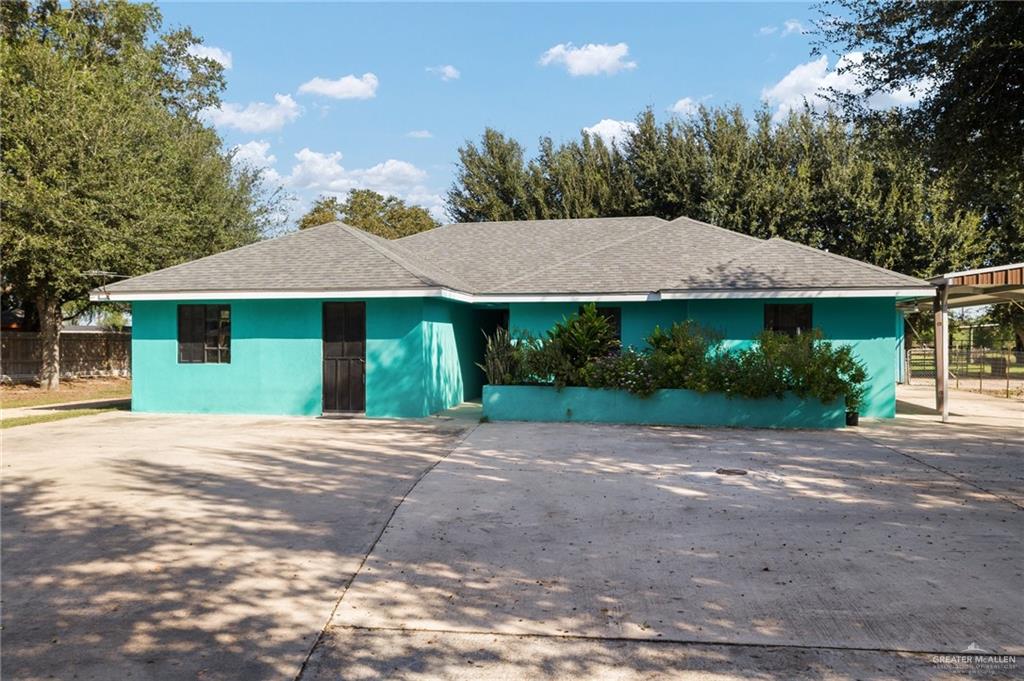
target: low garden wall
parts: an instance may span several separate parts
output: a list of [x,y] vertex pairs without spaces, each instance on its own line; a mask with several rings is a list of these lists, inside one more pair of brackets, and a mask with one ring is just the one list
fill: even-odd
[[562,422],[572,421],[583,422],[772,428],[810,428],[818,429],[839,428],[845,426],[845,409],[842,399],[826,405],[816,399],[802,399],[788,393],[782,398],[753,399],[736,397],[730,398],[720,393],[699,393],[691,390],[673,389],[656,390],[650,397],[641,398],[623,390],[568,387],[558,390],[551,386],[485,385],[483,389],[483,414],[492,421],[508,420]]

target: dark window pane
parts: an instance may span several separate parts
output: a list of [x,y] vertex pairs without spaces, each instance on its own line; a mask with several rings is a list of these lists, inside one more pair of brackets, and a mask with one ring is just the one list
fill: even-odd
[[813,325],[812,318],[812,304],[765,304],[764,309],[764,329],[793,336],[798,335],[811,329]]
[[225,363],[230,361],[230,306],[222,305],[178,305],[178,325],[179,363]]
[[202,362],[203,335],[202,306],[188,305],[180,305],[178,311],[179,362],[187,363]]

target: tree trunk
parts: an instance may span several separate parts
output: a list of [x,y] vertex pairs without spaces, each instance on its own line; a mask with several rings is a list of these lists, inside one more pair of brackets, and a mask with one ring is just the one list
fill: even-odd
[[36,302],[40,325],[41,351],[42,359],[39,377],[40,386],[53,391],[59,387],[60,379],[60,333],[63,321],[62,311],[58,300],[41,295]]

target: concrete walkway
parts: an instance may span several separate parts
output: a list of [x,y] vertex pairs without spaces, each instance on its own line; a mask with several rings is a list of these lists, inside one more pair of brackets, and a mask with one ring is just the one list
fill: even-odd
[[24,417],[45,415],[80,409],[105,409],[110,408],[124,410],[129,410],[131,398],[114,398],[108,399],[77,401],[52,404],[0,409],[0,421]]
[[894,449],[922,464],[933,468],[983,491],[993,493],[1024,508],[1024,457],[1021,450],[1024,437],[1024,401],[983,395],[964,391],[951,391],[950,422],[942,423],[934,408],[934,388],[930,386],[898,386],[897,419],[866,422],[859,432],[873,441]]
[[[928,420],[914,418],[837,432],[789,432],[506,423],[481,425],[409,495],[349,588],[302,679],[493,679],[660,678],[691,671],[695,678],[733,679],[959,678],[965,670],[934,663],[934,653],[959,653],[973,643],[992,651],[1024,655],[1021,509],[1016,504],[1024,441],[1013,421],[980,429],[965,421],[946,433],[944,452],[919,439]],[[1020,668],[991,673],[987,678],[1016,678]],[[745,470],[747,475],[720,475],[722,468]]]

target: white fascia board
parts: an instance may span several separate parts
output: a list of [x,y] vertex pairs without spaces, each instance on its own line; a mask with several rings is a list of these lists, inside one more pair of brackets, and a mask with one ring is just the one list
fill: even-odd
[[740,299],[791,298],[849,298],[872,297],[934,297],[936,291],[931,288],[904,288],[902,289],[768,289],[746,290],[706,290],[684,291],[663,291],[660,297],[664,300]]
[[368,299],[391,298],[441,298],[466,303],[548,303],[567,302],[571,303],[604,302],[655,302],[663,300],[800,298],[898,297],[903,298],[934,297],[935,291],[931,288],[880,289],[806,289],[704,290],[606,294],[469,294],[442,287],[417,289],[384,289],[339,291],[331,290],[257,291],[214,291],[150,292],[121,293],[96,290],[89,295],[92,302],[170,301],[288,299]]
[[655,302],[661,299],[661,295],[656,293],[587,294],[583,293],[575,294],[480,294],[472,296],[472,302],[477,303],[536,303],[559,302],[583,303],[592,302]]
[[95,302],[140,301],[222,300],[285,299],[355,299],[441,297],[470,303],[468,295],[442,288],[429,288],[427,289],[395,289],[351,290],[343,291],[321,290],[261,291],[256,290],[236,291],[213,290],[208,291],[152,292],[129,292],[123,293],[98,290],[91,292],[90,299]]
[[634,302],[657,301],[661,297],[656,293],[628,294],[532,294],[528,295],[506,294],[473,295],[445,288],[415,289],[331,291],[210,291],[121,293],[96,290],[89,295],[93,302],[142,301],[227,300],[276,299],[354,299],[427,297],[447,299],[467,303],[526,303],[549,302]]

